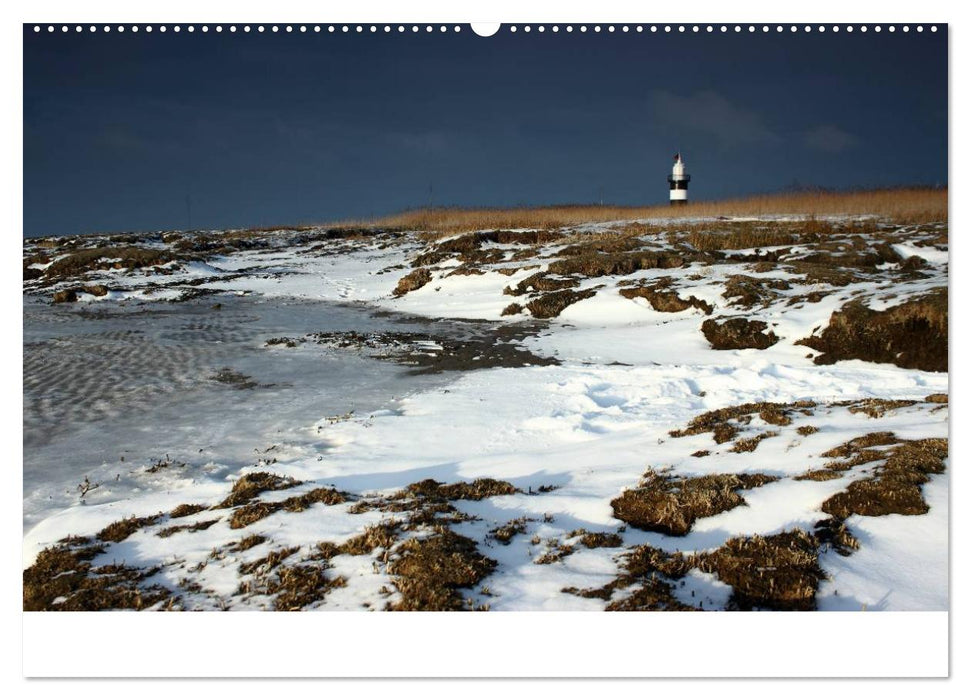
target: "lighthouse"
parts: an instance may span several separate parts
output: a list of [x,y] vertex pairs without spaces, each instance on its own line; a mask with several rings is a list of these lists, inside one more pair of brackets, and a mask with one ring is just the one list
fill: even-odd
[[667,176],[670,188],[670,203],[673,205],[686,205],[688,201],[687,195],[688,185],[690,179],[690,175],[686,174],[684,162],[679,151],[674,157],[674,163],[671,175]]

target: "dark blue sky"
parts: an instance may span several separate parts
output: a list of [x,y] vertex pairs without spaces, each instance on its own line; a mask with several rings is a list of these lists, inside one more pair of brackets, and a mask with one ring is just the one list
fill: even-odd
[[36,33],[24,28],[24,235],[185,228],[189,195],[192,227],[226,227],[311,222],[378,215],[423,205],[512,205],[604,201],[623,205],[666,202],[670,157],[680,148],[692,177],[692,200],[778,190],[794,183],[835,187],[947,183],[947,29],[932,33],[684,33],[501,33],[486,40],[465,27],[459,34],[198,33]]

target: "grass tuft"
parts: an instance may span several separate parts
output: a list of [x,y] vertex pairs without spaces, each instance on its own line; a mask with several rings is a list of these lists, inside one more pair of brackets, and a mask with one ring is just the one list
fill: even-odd
[[465,610],[470,607],[458,589],[473,587],[495,569],[497,562],[479,554],[474,541],[446,529],[426,539],[408,539],[395,550],[398,558],[389,564],[388,571],[402,595],[401,601],[390,607],[394,610]]
[[216,508],[227,508],[239,506],[247,503],[262,492],[292,488],[302,483],[294,479],[264,472],[256,472],[250,474],[246,474],[234,483],[230,495],[219,504]]
[[699,555],[694,558],[696,565],[703,571],[716,574],[721,581],[733,587],[730,606],[743,610],[761,609],[780,610],[815,610],[815,594],[825,575],[818,565],[818,539],[798,529],[766,537],[758,536],[732,538],[717,550]]
[[744,500],[736,491],[754,488],[776,481],[777,477],[760,474],[721,474],[698,477],[675,477],[649,469],[638,488],[626,491],[610,503],[615,517],[639,529],[658,532],[674,536],[685,536],[698,518],[708,517],[744,504]]
[[161,513],[157,515],[139,518],[133,516],[113,523],[104,528],[97,534],[97,538],[104,542],[120,542],[126,539],[140,529],[153,524],[161,518]]

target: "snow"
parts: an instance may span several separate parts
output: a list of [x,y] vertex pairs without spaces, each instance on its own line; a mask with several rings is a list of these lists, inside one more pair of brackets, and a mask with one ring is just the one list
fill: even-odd
[[934,265],[946,265],[949,260],[949,254],[947,250],[940,250],[934,247],[926,246],[916,246],[908,244],[893,244],[893,249],[905,259],[914,256],[919,257]]
[[817,595],[820,610],[947,610],[949,606],[949,591],[943,580],[948,576],[948,475],[933,476],[923,488],[924,497],[931,509],[926,515],[914,517],[895,515],[876,517],[851,516],[846,522],[861,542],[860,549],[847,558],[830,551],[822,559],[821,564],[830,576]]
[[[835,401],[872,397],[916,400],[948,390],[948,375],[854,361],[818,367],[798,340],[825,326],[831,314],[856,295],[865,294],[876,309],[940,285],[940,278],[902,281],[887,300],[869,281],[848,285],[814,303],[786,304],[787,298],[813,290],[796,285],[760,315],[781,340],[769,350],[713,351],[698,328],[708,316],[695,308],[668,314],[617,293],[618,281],[652,281],[673,271],[653,270],[583,282],[585,287],[602,286],[593,297],[574,303],[522,345],[536,354],[559,358],[561,365],[490,369],[420,378],[379,360],[306,344],[296,348],[263,348],[266,338],[325,330],[398,328],[375,309],[422,317],[404,329],[428,328],[436,318],[514,322],[500,313],[514,299],[501,292],[537,270],[452,276],[447,262],[427,285],[400,298],[391,293],[419,245],[410,239],[396,246],[361,245],[336,255],[316,255],[306,247],[243,252],[202,262],[181,263],[165,281],[176,283],[206,278],[201,287],[218,293],[152,317],[122,313],[96,327],[62,310],[25,301],[25,352],[48,353],[33,369],[43,381],[25,381],[24,566],[44,548],[69,534],[93,533],[124,516],[163,513],[182,503],[217,503],[240,474],[265,469],[306,481],[300,488],[261,495],[264,501],[282,500],[323,485],[358,494],[388,494],[425,478],[449,483],[485,477],[507,480],[523,492],[454,504],[479,520],[457,524],[454,531],[473,538],[499,566],[470,596],[494,610],[602,610],[605,601],[562,593],[564,588],[599,588],[617,576],[620,548],[584,549],[547,566],[533,563],[550,539],[565,541],[575,529],[615,533],[624,524],[613,516],[610,500],[637,483],[648,467],[670,466],[680,475],[763,472],[781,480],[744,492],[746,505],[697,521],[688,536],[673,537],[626,528],[623,547],[645,544],[685,552],[715,549],[732,537],[812,528],[822,518],[821,503],[864,473],[860,467],[830,481],[798,481],[791,478],[828,461],[820,453],[865,432],[890,429],[903,439],[948,436],[947,412],[919,404],[876,420],[840,407],[824,407],[749,453],[729,453],[705,434],[675,439],[668,434],[702,412],[748,402]],[[947,506],[948,473],[936,476],[922,489],[931,511],[921,516],[851,517],[846,523],[862,545],[848,558],[828,550],[819,561],[828,576],[817,596],[823,610],[946,610],[948,606]],[[306,555],[318,541],[342,542],[385,517],[381,512],[352,513],[342,504],[274,514],[239,532],[223,520],[205,530],[162,538],[141,530],[93,562],[207,563],[196,581],[240,609],[270,605],[266,597],[237,598],[238,565],[290,544]],[[371,556],[339,555],[330,563],[348,582],[321,601],[321,609],[383,608],[393,583]],[[81,293],[80,302],[120,309],[153,309],[180,294],[178,287],[148,290],[151,271],[106,271],[101,279],[125,284],[104,298]],[[741,263],[689,269],[701,278],[683,280],[677,291],[715,304],[716,314],[743,314],[720,295],[728,274],[757,275]],[[696,569],[674,591],[680,601],[719,610],[727,605],[731,587]],[[252,393],[211,384],[209,376],[226,365],[269,387]],[[220,561],[209,561],[210,552],[252,531],[270,534],[271,541]],[[528,518],[528,531],[505,545],[488,539],[488,530],[519,517]],[[899,243],[896,252],[946,266],[947,251]],[[80,504],[72,488],[85,474],[103,485]],[[148,475],[144,467],[165,455],[183,465]],[[158,582],[177,587],[176,569],[164,568]],[[802,423],[821,429],[813,435],[794,437]],[[692,458],[700,449],[715,449],[718,457]],[[218,299],[224,308],[215,316],[209,306]],[[177,524],[206,520],[206,511]],[[118,354],[99,357],[112,342]],[[85,367],[64,357],[89,358]],[[602,231],[603,223],[576,230]],[[546,484],[557,490],[535,495]]]

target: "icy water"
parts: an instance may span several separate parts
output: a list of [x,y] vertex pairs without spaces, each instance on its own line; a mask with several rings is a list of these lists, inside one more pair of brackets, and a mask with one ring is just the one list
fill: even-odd
[[[455,373],[419,376],[409,374],[407,368],[344,349],[325,348],[309,342],[297,348],[266,347],[266,339],[282,336],[297,337],[316,331],[378,331],[441,332],[447,324],[390,317],[363,306],[219,295],[183,303],[55,305],[26,297],[24,303],[23,517],[25,530],[51,512],[79,502],[78,484],[85,479],[101,485],[85,497],[92,504],[119,499],[152,489],[173,489],[197,479],[223,479],[245,466],[272,460],[274,455],[304,455],[329,447],[317,437],[317,426],[336,416],[394,410],[397,397],[450,382]],[[171,465],[148,471],[157,462]]]

